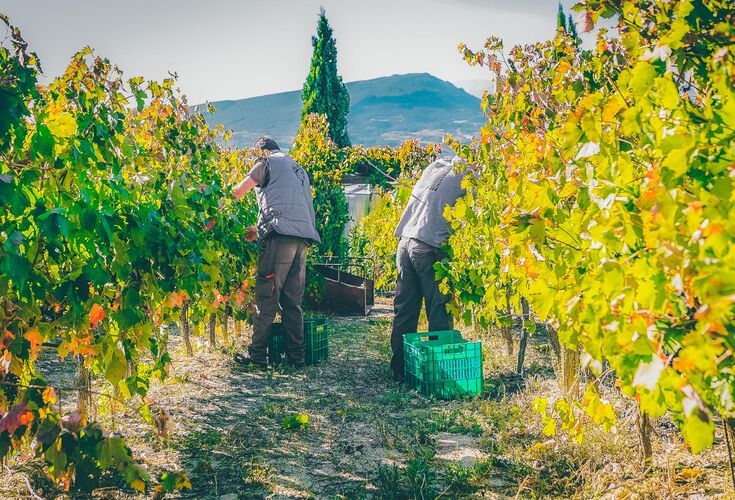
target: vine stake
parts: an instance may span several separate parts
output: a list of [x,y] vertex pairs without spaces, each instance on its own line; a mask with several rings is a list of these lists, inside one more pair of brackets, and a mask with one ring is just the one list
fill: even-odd
[[180,315],[180,326],[183,339],[185,344],[187,355],[191,357],[193,354],[193,350],[190,338],[190,329],[188,319],[188,304],[185,303],[182,307]]
[[735,424],[735,419],[723,418],[724,431],[725,435],[728,454],[728,458],[729,466],[733,488],[735,491],[735,463],[733,460],[733,446],[735,446],[735,434],[734,430]]
[[[530,310],[529,305],[526,299],[522,297],[521,299],[522,321],[522,335],[519,347],[517,367],[517,373],[523,377],[524,371],[524,367],[523,369],[529,334],[528,329],[526,325],[530,318]],[[512,345],[512,337],[511,339],[511,347]]]
[[216,347],[216,315],[213,313],[211,313],[209,319],[208,325],[209,341],[211,349]]

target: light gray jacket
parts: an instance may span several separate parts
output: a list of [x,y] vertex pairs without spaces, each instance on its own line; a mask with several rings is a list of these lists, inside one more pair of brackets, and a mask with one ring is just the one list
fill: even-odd
[[451,160],[438,159],[427,167],[414,188],[410,199],[395,231],[395,236],[402,238],[412,238],[438,248],[447,240],[450,234],[450,227],[443,215],[445,207],[454,205],[458,199],[466,193],[461,186],[462,180],[469,169],[462,167],[460,172],[455,172],[458,163],[462,161],[459,157],[455,157]]

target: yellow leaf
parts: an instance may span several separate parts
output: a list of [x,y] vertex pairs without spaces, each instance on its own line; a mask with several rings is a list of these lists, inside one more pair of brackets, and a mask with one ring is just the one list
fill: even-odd
[[611,122],[617,113],[621,110],[627,106],[623,98],[616,94],[614,94],[608,101],[605,105],[603,110],[602,117],[605,122]]
[[58,138],[68,138],[75,134],[77,127],[77,123],[74,117],[69,113],[65,112],[61,112],[51,116],[45,120],[45,124],[48,128],[52,135]]
[[529,448],[529,452],[534,453],[542,453],[546,451],[549,447],[548,443],[542,442],[538,442]]
[[58,354],[61,359],[64,359],[69,353],[69,343],[66,341],[62,341],[62,342],[57,349]]
[[54,388],[50,386],[49,386],[44,389],[42,396],[44,403],[49,404],[53,404],[57,402],[57,396]]
[[542,432],[546,436],[554,436],[556,433],[556,422],[554,418],[550,416],[544,416],[542,420],[543,426]]
[[136,490],[142,492],[140,493],[145,493],[145,484],[142,480],[138,479],[136,479],[130,483],[130,486]]
[[176,484],[176,488],[180,490],[186,489],[190,490],[192,489],[192,485],[189,479],[185,474],[180,474],[182,475],[178,478],[177,479]]
[[686,482],[698,480],[700,478],[705,474],[702,471],[689,468],[683,468],[676,476],[676,480]]

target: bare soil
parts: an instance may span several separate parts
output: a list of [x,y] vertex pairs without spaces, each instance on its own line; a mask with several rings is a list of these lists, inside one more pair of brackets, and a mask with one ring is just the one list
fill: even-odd
[[[148,396],[156,413],[166,414],[165,436],[143,421],[133,404],[124,406],[107,397],[97,396],[97,417],[109,428],[126,436],[134,454],[155,479],[165,470],[186,470],[194,489],[172,495],[190,498],[456,498],[472,497],[685,498],[733,497],[722,434],[713,449],[695,457],[687,452],[675,427],[666,419],[655,422],[653,471],[642,470],[634,430],[632,405],[610,390],[620,417],[616,434],[590,428],[582,445],[563,437],[547,438],[541,434],[540,420],[530,408],[536,396],[559,396],[542,335],[533,337],[527,357],[525,378],[511,372],[515,362],[497,336],[484,336],[485,388],[482,396],[471,400],[439,401],[425,398],[390,380],[388,364],[391,317],[385,303],[367,318],[331,318],[330,359],[300,371],[245,372],[231,361],[233,352],[246,346],[249,340],[230,337],[231,345],[210,350],[203,339],[195,339],[195,356],[188,358],[177,335],[172,335],[169,347],[174,361],[166,382],[153,384]],[[31,498],[30,489],[42,497],[70,496],[56,490],[43,473],[41,464],[29,451],[12,458],[0,475],[0,498]],[[75,364],[48,353],[38,366],[56,385],[73,386]],[[112,478],[93,495],[108,498],[136,497]],[[68,412],[75,407],[75,394],[62,394]],[[291,423],[296,415],[307,415],[308,423],[299,427]],[[104,391],[103,382],[96,381],[95,390]]]

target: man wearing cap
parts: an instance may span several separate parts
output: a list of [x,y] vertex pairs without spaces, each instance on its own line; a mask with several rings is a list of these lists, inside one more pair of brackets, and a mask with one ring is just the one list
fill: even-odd
[[258,257],[255,290],[256,311],[252,341],[248,349],[248,355],[238,354],[235,358],[238,363],[267,370],[267,351],[271,327],[280,304],[287,358],[290,365],[299,368],[304,366],[305,351],[304,346],[303,317],[301,304],[305,286],[305,265],[307,248],[310,244],[321,241],[316,229],[312,192],[308,174],[289,156],[281,151],[277,143],[270,136],[262,136],[256,141],[254,147],[263,151],[263,156],[256,161],[249,173],[233,190],[234,199],[239,199],[255,187],[259,209],[257,225],[246,228],[246,241],[258,240],[260,253]]
[[397,265],[398,277],[394,302],[395,315],[391,337],[392,357],[391,364],[394,380],[404,381],[404,363],[403,334],[416,332],[423,299],[428,320],[429,331],[448,330],[453,323],[446,307],[449,297],[441,293],[435,275],[434,265],[446,256],[441,247],[450,235],[450,227],[443,215],[445,208],[453,205],[465,193],[461,183],[468,170],[466,166],[462,167],[460,158],[456,157],[451,160],[439,159],[428,166],[414,187],[408,203],[395,231],[395,236],[400,238],[397,253]]

